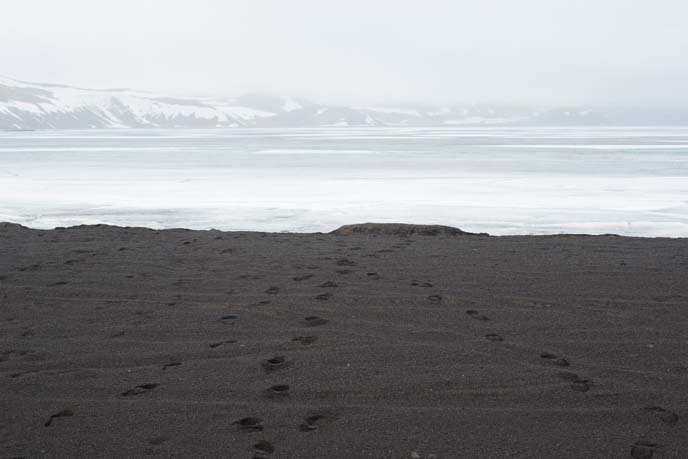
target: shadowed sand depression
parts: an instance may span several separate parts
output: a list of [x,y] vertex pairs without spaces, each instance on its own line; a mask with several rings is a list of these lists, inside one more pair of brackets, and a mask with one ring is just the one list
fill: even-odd
[[402,227],[349,230],[333,234],[284,234],[173,230],[87,226],[45,231],[0,223],[0,457],[435,458],[480,457],[589,457],[676,458],[688,456],[688,239],[646,239],[603,236],[488,237],[435,229],[410,232]]

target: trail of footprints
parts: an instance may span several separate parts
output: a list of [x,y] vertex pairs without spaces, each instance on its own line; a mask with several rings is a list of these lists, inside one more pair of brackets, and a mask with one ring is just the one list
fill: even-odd
[[[568,383],[571,390],[583,393],[587,392],[592,388],[592,382],[588,379],[582,378],[578,374],[568,371],[560,371],[556,374],[560,379]],[[630,455],[633,459],[650,459],[654,456],[654,452],[662,445],[651,441],[643,440],[638,440],[631,446]],[[679,420],[679,416],[675,413],[662,407],[656,406],[649,406],[644,408],[645,411],[652,414],[661,422],[668,425],[675,425]],[[572,366],[567,358],[561,357],[549,352],[544,352],[540,354],[540,358],[548,362],[552,365],[563,368]],[[470,309],[465,312],[472,319],[485,322],[490,320],[490,318],[476,310]],[[505,341],[503,337],[495,333],[488,333],[484,335],[486,339],[493,342],[500,342]],[[433,304],[438,304],[442,302],[442,296],[434,294],[427,297],[428,301]],[[430,287],[433,285],[428,282],[422,284],[414,279],[410,285],[415,286]]]
[[[264,431],[266,427],[262,419],[254,416],[249,416],[239,419],[233,423],[239,431],[247,433],[259,433]],[[289,368],[293,362],[283,355],[276,355],[260,362],[261,366],[266,373],[278,372]],[[277,400],[286,398],[290,396],[291,386],[282,383],[270,386],[264,390],[263,394],[267,399]],[[253,454],[252,459],[269,459],[276,449],[272,443],[264,439],[253,444]],[[298,426],[298,430],[302,432],[311,432],[317,430],[319,424],[327,415],[317,413],[307,416]],[[299,326],[309,328],[322,326],[327,324],[330,320],[314,315],[304,317],[299,322]],[[316,342],[319,337],[312,335],[305,335],[292,338],[292,342],[298,343],[304,346],[309,346]],[[329,289],[339,286],[333,281],[326,281],[317,287]],[[300,282],[312,278],[312,273],[293,277],[293,281]],[[356,263],[346,259],[340,259],[335,263],[339,266],[352,266]],[[327,292],[316,296],[316,300],[326,300],[332,297],[332,293]],[[267,289],[266,294],[279,294],[280,288],[272,286]],[[213,347],[236,341],[223,341],[209,345]],[[236,319],[236,316],[225,316],[220,319],[223,321]]]
[[[266,429],[262,419],[250,416],[238,420],[233,423],[239,431],[249,433],[260,433]],[[282,355],[277,355],[260,362],[262,368],[268,373],[281,371],[291,366],[292,362]],[[316,413],[308,416],[299,423],[295,423],[295,428],[302,432],[311,432],[317,430],[319,424],[328,416],[324,414]],[[159,383],[150,382],[137,385],[122,392],[118,395],[126,398],[143,396],[159,387]],[[253,459],[269,459],[275,451],[274,445],[266,440],[259,440],[253,446]],[[287,384],[275,384],[265,389],[262,395],[269,399],[281,399],[289,397],[291,387]],[[328,323],[327,319],[313,315],[304,317],[299,323],[300,327],[310,328],[322,326]],[[50,415],[44,423],[44,427],[51,427],[57,419],[75,416],[75,410],[67,408]],[[293,337],[292,342],[306,346],[310,346],[319,339],[312,334]],[[224,314],[217,319],[221,324],[233,325],[239,318],[238,314]],[[224,340],[210,343],[208,347],[212,349],[231,344],[236,343],[236,340]],[[166,371],[183,365],[181,361],[172,361],[162,365],[161,370]],[[331,289],[339,286],[333,281],[326,281],[317,287],[325,289]],[[353,261],[346,259],[340,259],[335,263],[339,266],[351,266],[356,265]],[[280,292],[280,288],[272,285],[264,292],[274,296]],[[314,274],[307,274],[292,278],[297,282],[313,278]],[[332,297],[332,293],[327,292],[315,296],[319,300],[326,300]],[[66,282],[57,282],[48,286],[66,285]],[[124,331],[111,336],[116,337],[124,336]],[[0,360],[7,360],[6,354],[0,354]],[[254,279],[259,276],[240,276],[240,278],[249,278]],[[339,270],[339,274],[348,273],[351,270]],[[377,277],[377,273],[366,273],[370,277]],[[316,266],[308,266],[308,269],[316,269]],[[261,304],[268,304],[264,300]],[[38,269],[33,267],[26,269]]]
[[[558,378],[569,384],[571,390],[584,393],[590,391],[592,384],[590,380],[582,378],[575,373],[561,370],[557,374]],[[650,459],[661,445],[647,440],[638,440],[631,446],[630,456],[635,459]],[[257,417],[250,416],[239,419],[233,423],[239,431],[249,433],[259,433],[265,430],[263,420]],[[660,406],[648,406],[643,409],[666,425],[674,425],[680,420],[677,414]],[[259,362],[265,372],[270,373],[286,369],[293,363],[282,355],[277,355]],[[272,443],[266,440],[259,440],[253,446],[253,459],[269,459],[276,449]],[[308,415],[298,426],[300,432],[311,432],[317,430],[320,423],[329,416],[321,413]],[[270,399],[281,399],[289,396],[291,387],[287,384],[275,384],[264,390],[264,396]],[[119,396],[126,397],[140,396],[157,388],[159,383],[144,383],[122,392]],[[549,352],[542,352],[539,357],[553,366],[562,368],[571,366],[569,360]],[[74,409],[67,408],[50,415],[44,423],[45,427],[51,427],[56,419],[75,416]],[[316,316],[306,316],[298,324],[303,327],[318,327],[327,324],[329,320]],[[291,341],[307,347],[319,340],[317,336],[311,335],[295,336]],[[465,312],[473,320],[487,322],[490,318],[476,310],[470,309]],[[341,258],[335,261],[335,265],[348,268],[356,266],[355,262],[347,258]],[[239,317],[234,314],[228,314],[220,317],[219,322],[232,325]],[[488,333],[483,336],[490,342],[501,342],[505,339],[497,333]],[[429,281],[418,281],[414,279],[410,285],[418,287],[430,288],[434,285]],[[208,344],[211,349],[237,342],[234,340],[224,340]],[[437,294],[431,294],[426,299],[432,304],[440,304],[444,298]],[[315,295],[315,299],[322,301],[328,300],[333,296],[331,291]],[[293,277],[293,281],[300,282],[313,278],[314,274],[310,273]],[[162,371],[181,366],[182,362],[175,361],[162,365]],[[335,281],[326,281],[317,287],[328,289],[339,287]],[[271,286],[264,292],[274,296],[280,292],[279,287]],[[19,268],[19,271],[40,269],[40,264]],[[375,280],[379,279],[378,272],[366,272],[367,277]],[[352,269],[340,269],[335,272],[342,275],[350,274]],[[59,281],[48,285],[50,287],[64,285],[68,282]],[[380,249],[378,253],[392,252],[392,249]],[[244,275],[238,277],[255,279],[260,277]],[[230,253],[235,249],[226,249],[220,253]],[[307,269],[317,269],[319,266],[308,266]],[[268,304],[270,301],[262,301],[261,304]],[[5,355],[0,355],[1,360]],[[187,241],[185,245],[191,244]]]
[[[286,369],[293,363],[282,355],[277,355],[261,362],[262,368],[269,373]],[[264,429],[263,421],[259,418],[255,417],[246,417],[235,422],[239,430],[245,432],[262,432]],[[261,440],[254,444],[254,452],[253,459],[268,459],[275,451],[273,444],[266,440]],[[290,386],[287,384],[277,384],[269,387],[263,392],[267,398],[277,400],[285,398],[290,395]],[[299,431],[304,432],[309,432],[317,430],[319,421],[327,417],[323,414],[316,414],[306,417],[298,427]],[[318,327],[326,324],[330,321],[317,316],[306,316],[299,324],[304,327]],[[317,340],[317,336],[299,336],[292,339],[293,342],[298,342],[303,345],[309,345],[313,343]]]

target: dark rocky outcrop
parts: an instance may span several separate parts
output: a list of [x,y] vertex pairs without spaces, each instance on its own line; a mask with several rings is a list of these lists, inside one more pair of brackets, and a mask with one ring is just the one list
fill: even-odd
[[363,223],[357,224],[345,225],[331,232],[331,234],[340,235],[382,235],[405,236],[415,235],[428,236],[458,236],[481,235],[488,235],[485,233],[472,233],[466,232],[458,228],[441,225],[426,225],[395,223]]

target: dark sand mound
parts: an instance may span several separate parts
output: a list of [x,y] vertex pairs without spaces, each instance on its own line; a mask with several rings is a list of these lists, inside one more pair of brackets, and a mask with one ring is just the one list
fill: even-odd
[[[363,223],[357,224],[345,225],[331,232],[330,234],[341,235],[375,235],[398,236],[409,236],[413,235],[428,236],[446,236],[477,235],[473,233],[466,232],[454,227],[439,225],[424,225],[396,223]],[[480,235],[486,235],[484,232]]]
[[0,234],[7,234],[28,230],[30,229],[19,224],[12,223],[6,222],[0,222]]
[[333,234],[281,234],[85,226],[45,231],[0,224],[0,458],[157,457],[346,459],[369,458],[688,458],[688,355],[688,240],[586,236],[510,237],[427,237],[407,232],[356,237]]

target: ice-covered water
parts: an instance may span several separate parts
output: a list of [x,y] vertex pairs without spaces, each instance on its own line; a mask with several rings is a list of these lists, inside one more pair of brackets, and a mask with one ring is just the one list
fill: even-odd
[[164,228],[175,227],[273,231],[329,231],[343,224],[368,221],[387,222],[438,223],[491,234],[611,233],[646,236],[688,236],[688,128],[426,128],[191,130],[135,130],[0,132],[0,219],[38,228],[98,223]]

